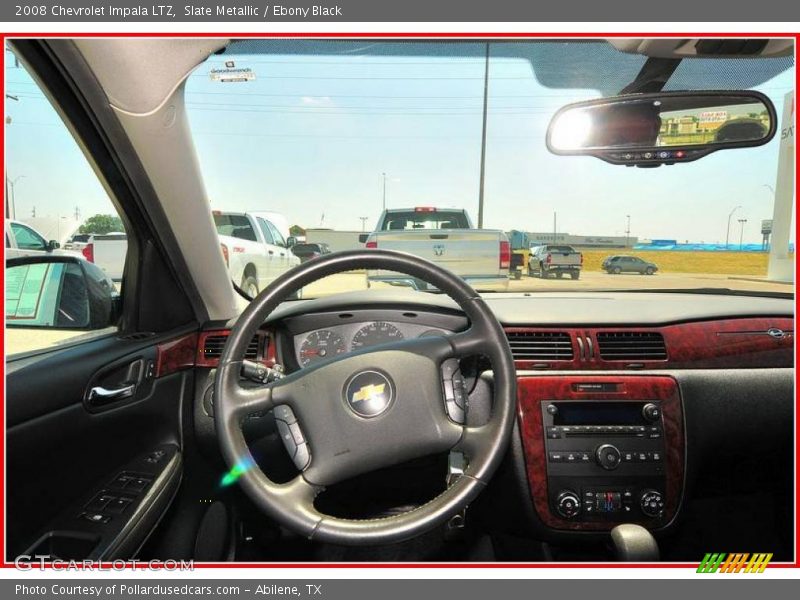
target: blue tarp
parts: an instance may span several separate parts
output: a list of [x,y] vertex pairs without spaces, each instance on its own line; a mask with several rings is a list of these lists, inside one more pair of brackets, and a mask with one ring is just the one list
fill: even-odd
[[[657,244],[653,243],[651,244],[640,244],[634,245],[633,249],[643,251],[712,251],[749,252],[763,252],[764,250],[761,244],[745,244],[740,247],[739,244],[729,244],[726,248],[725,244],[683,243],[685,244],[671,243],[661,243]],[[794,244],[790,244],[790,252],[794,252]]]

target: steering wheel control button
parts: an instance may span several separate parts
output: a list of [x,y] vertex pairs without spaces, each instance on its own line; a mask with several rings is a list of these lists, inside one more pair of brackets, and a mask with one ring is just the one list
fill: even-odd
[[661,410],[656,404],[652,403],[646,403],[642,409],[642,414],[645,419],[652,422],[655,422],[659,420],[661,416]]
[[361,372],[351,377],[344,389],[344,398],[347,405],[355,414],[363,418],[371,418],[381,415],[389,409],[394,399],[394,387],[392,381],[381,372],[371,370]]
[[556,502],[556,510],[559,515],[567,519],[571,519],[579,514],[581,509],[581,503],[578,495],[574,492],[568,490],[564,490],[558,496]]
[[653,490],[647,490],[641,494],[640,505],[643,514],[649,517],[654,518],[661,516],[663,513],[665,506],[663,495],[659,491]]
[[273,413],[275,418],[289,424],[296,422],[296,418],[292,410],[289,406],[285,405],[279,405],[274,408]]
[[310,464],[310,451],[308,445],[297,420],[291,408],[285,405],[278,405],[273,410],[277,429],[285,448],[291,459],[297,468],[302,471]]
[[442,366],[442,379],[445,405],[445,409],[449,418],[454,422],[462,425],[465,423],[467,400],[466,384],[459,368],[459,364],[457,360],[446,360]]
[[296,446],[295,452],[292,459],[297,469],[301,471],[305,470],[310,463],[311,459],[308,444],[304,443]]
[[619,450],[614,446],[610,444],[605,444],[598,447],[595,454],[597,463],[603,468],[607,470],[613,470],[617,468],[621,461],[621,455]]

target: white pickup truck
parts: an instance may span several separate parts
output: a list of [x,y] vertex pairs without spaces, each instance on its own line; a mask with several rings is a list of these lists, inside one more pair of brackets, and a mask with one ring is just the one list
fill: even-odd
[[264,212],[233,212],[213,211],[213,215],[223,255],[229,270],[231,280],[241,287],[249,296],[254,297],[270,283],[284,272],[301,263],[299,259],[289,250],[290,244],[280,230],[281,224],[276,224],[275,214]]
[[[477,290],[506,290],[509,284],[510,246],[507,236],[500,230],[474,229],[466,211],[459,209],[439,209],[431,207],[417,207],[404,209],[391,209],[383,211],[375,229],[371,234],[361,237],[367,247],[403,251],[429,260],[461,277]],[[412,287],[416,289],[428,289],[428,284],[401,274],[383,271],[371,271],[367,273],[369,282],[381,282]]]
[[69,243],[71,248],[79,250],[86,259],[101,268],[111,280],[118,282],[122,280],[127,252],[127,235],[123,232],[110,232],[105,234],[89,234],[88,238],[84,241],[82,237],[77,239],[73,235],[73,240]]

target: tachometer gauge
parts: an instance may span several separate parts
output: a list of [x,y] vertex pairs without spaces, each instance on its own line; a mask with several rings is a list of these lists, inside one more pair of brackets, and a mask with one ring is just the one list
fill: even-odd
[[315,362],[337,355],[344,353],[346,349],[344,340],[341,335],[329,330],[320,330],[311,333],[306,337],[301,346],[299,352],[299,359],[302,366],[306,366]]
[[403,340],[404,336],[396,326],[386,322],[373,322],[363,327],[356,332],[352,340],[352,346],[353,350]]

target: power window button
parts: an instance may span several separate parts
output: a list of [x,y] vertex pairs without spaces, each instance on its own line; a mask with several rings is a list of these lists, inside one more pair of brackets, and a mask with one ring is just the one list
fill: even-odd
[[128,498],[116,498],[109,502],[104,511],[111,514],[120,514],[125,511],[132,502],[132,500]]

